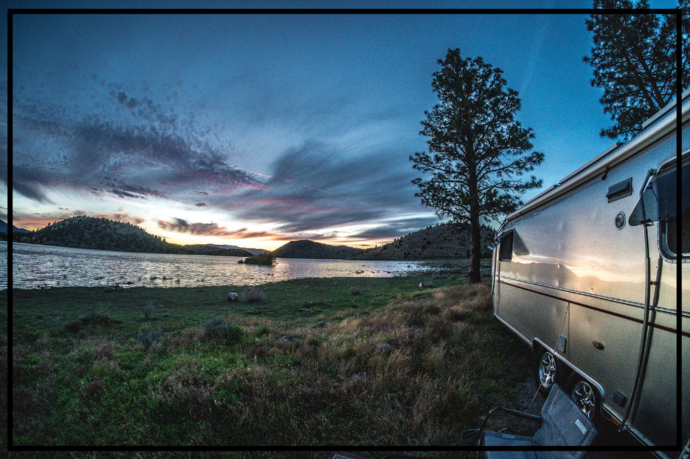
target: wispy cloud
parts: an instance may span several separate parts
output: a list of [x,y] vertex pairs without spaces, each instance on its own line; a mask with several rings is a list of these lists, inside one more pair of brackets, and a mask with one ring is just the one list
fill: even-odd
[[[14,121],[16,128],[14,175],[14,190],[29,198],[41,202],[49,202],[45,187],[54,187],[133,199],[147,199],[152,198],[185,201],[193,194],[226,192],[247,187],[257,188],[263,185],[254,175],[231,164],[234,153],[232,149],[208,138],[208,130],[201,129],[194,120],[194,114],[179,115],[173,110],[165,110],[148,97],[138,98],[127,95],[118,85],[114,85],[105,98],[99,93],[99,115],[79,113],[51,104],[49,100],[30,100],[21,96],[16,104]],[[34,138],[52,143],[59,151],[46,155]],[[32,142],[21,142],[25,138],[30,138]],[[0,176],[6,182],[6,173]]]
[[172,221],[157,220],[159,227],[167,231],[193,235],[202,236],[211,236],[223,238],[234,239],[263,238],[267,237],[271,238],[276,235],[270,232],[260,231],[250,231],[246,228],[235,230],[229,230],[225,227],[221,227],[216,223],[191,223],[183,219],[176,218]]
[[343,154],[337,147],[311,141],[300,148],[288,150],[272,164],[272,178],[260,189],[246,190],[233,197],[232,201],[224,202],[219,199],[210,199],[213,205],[230,209],[240,218],[275,223],[278,231],[285,233],[315,231],[338,226],[389,220],[402,214],[419,212],[423,209],[414,196],[414,189],[410,182],[415,175],[407,162],[406,153],[392,150],[379,150],[355,156]]
[[104,214],[94,215],[94,217],[99,218],[105,218],[116,221],[124,223],[128,223],[136,225],[143,223],[146,219],[139,217],[131,216],[125,213],[114,213],[112,214]]

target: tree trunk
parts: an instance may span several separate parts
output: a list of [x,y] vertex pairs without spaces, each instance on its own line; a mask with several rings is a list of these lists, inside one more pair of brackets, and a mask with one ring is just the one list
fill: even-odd
[[467,136],[470,140],[466,148],[467,152],[468,180],[470,224],[470,259],[468,275],[468,279],[469,283],[476,283],[481,282],[480,271],[480,257],[481,253],[480,242],[480,231],[479,216],[480,212],[479,205],[479,198],[477,174],[477,165],[475,159],[474,146],[470,135]]
[[470,259],[468,277],[469,283],[476,283],[481,282],[480,269],[481,243],[479,213],[477,209],[471,209],[470,216]]

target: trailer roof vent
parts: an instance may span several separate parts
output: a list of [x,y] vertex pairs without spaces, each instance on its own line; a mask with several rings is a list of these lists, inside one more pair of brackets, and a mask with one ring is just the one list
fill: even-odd
[[632,177],[620,182],[613,185],[608,188],[607,198],[609,203],[616,201],[631,195],[633,191],[632,186]]

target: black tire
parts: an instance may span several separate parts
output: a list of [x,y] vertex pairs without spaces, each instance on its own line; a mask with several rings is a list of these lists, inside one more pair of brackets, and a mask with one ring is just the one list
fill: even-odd
[[570,397],[589,419],[597,426],[601,418],[600,410],[601,408],[601,397],[595,386],[576,373],[573,373],[568,380],[566,392]]
[[538,354],[538,357],[535,366],[534,373],[539,392],[544,396],[548,395],[553,384],[560,381],[562,371],[557,357],[553,355],[550,351],[541,350]]

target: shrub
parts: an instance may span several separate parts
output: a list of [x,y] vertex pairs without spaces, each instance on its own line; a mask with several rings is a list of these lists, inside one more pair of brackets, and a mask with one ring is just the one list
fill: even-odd
[[433,304],[429,304],[424,307],[423,311],[428,314],[433,315],[439,314],[440,312],[440,307],[436,305]]
[[147,322],[139,330],[138,334],[137,339],[147,350],[151,348],[154,344],[160,342],[163,336],[162,329],[155,329],[151,327]]
[[258,337],[264,336],[270,334],[272,331],[270,327],[266,326],[262,326],[258,328],[255,333]]
[[240,342],[244,335],[244,331],[241,327],[234,324],[219,317],[208,320],[204,328],[204,336],[208,339],[216,339],[224,341],[227,344],[235,344]]
[[144,307],[143,310],[143,314],[145,319],[148,320],[152,317],[155,312],[155,307],[153,302],[152,301],[148,301]]
[[269,266],[275,265],[274,264],[276,256],[269,252],[265,252],[257,255],[246,258],[243,262],[245,264],[270,265]]
[[243,298],[245,302],[260,302],[265,301],[267,297],[264,292],[254,287],[249,287],[243,294]]
[[71,321],[63,326],[63,330],[72,333],[76,333],[87,327],[96,326],[108,326],[112,324],[117,324],[122,323],[122,320],[107,314],[93,313],[75,320]]
[[353,288],[350,288],[350,294],[353,295],[361,295],[362,293],[361,289],[355,287],[351,287]]

